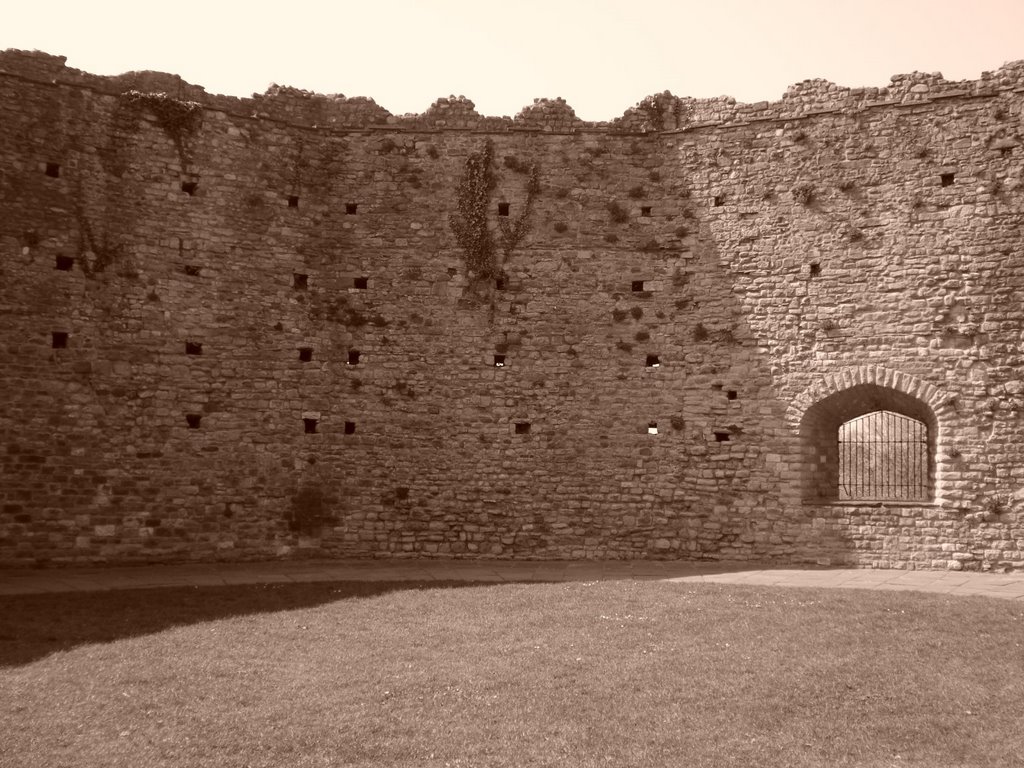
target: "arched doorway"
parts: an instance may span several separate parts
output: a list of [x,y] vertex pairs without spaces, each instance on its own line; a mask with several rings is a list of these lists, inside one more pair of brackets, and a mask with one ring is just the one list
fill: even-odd
[[809,407],[800,422],[800,436],[804,460],[803,493],[805,500],[839,501],[901,501],[915,503],[929,503],[935,498],[935,443],[937,426],[935,414],[927,403],[901,391],[876,384],[858,384],[831,394]]

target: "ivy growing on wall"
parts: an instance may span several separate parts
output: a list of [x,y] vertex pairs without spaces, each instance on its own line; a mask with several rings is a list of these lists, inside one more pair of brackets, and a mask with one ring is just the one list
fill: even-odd
[[155,118],[157,123],[167,136],[173,141],[183,165],[187,163],[185,139],[200,128],[203,111],[202,105],[197,102],[178,99],[174,98],[163,92],[142,92],[135,90],[128,90],[120,95],[121,103],[136,110],[146,108]]
[[[89,278],[96,277],[123,256],[123,249],[120,243],[111,243],[108,233],[104,232],[102,237],[97,237],[80,197],[75,203],[75,216],[78,226],[79,242],[80,266],[84,275]],[[122,270],[123,276],[137,276],[130,266],[127,270]],[[87,254],[92,254],[91,260]]]
[[449,224],[458,244],[464,251],[469,278],[488,279],[497,275],[498,269],[494,259],[495,244],[487,222],[488,211],[496,180],[492,166],[493,158],[493,145],[488,139],[481,152],[471,154],[466,160],[465,173],[457,188],[457,212],[450,215]]
[[529,176],[527,184],[527,195],[521,211],[510,223],[507,219],[499,219],[499,228],[501,232],[502,251],[504,258],[508,258],[511,253],[518,245],[529,230],[529,219],[534,199],[540,188],[539,181],[539,174],[535,164],[531,164],[529,170]]
[[[449,216],[449,225],[465,257],[468,277],[473,281],[491,280],[502,272],[496,258],[497,246],[494,235],[488,223],[493,194],[497,181],[493,165],[493,144],[488,140],[481,151],[470,155],[466,161],[464,174],[458,186],[456,201],[457,211]],[[539,190],[539,177],[536,165],[530,165],[528,171],[527,196],[521,212],[510,221],[499,220],[500,244],[502,256],[507,259],[529,230],[529,219],[534,199]]]

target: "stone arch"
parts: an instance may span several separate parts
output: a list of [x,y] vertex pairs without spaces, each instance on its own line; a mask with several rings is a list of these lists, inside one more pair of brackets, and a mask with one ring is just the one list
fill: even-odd
[[952,401],[948,394],[938,388],[911,375],[878,366],[858,366],[824,376],[798,396],[790,407],[787,417],[800,439],[800,483],[802,498],[806,501],[830,502],[836,500],[838,469],[837,433],[841,425],[859,416],[881,410],[902,414],[923,423],[927,428],[931,496],[928,503],[942,502],[945,475],[940,447],[943,442],[943,427],[952,410]]

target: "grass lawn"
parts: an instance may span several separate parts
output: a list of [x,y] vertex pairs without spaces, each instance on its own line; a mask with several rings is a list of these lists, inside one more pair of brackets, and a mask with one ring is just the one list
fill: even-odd
[[1024,766],[1024,605],[1009,601],[894,592],[793,589],[623,581],[619,582],[474,586],[346,583],[170,589],[0,598],[0,767],[268,766],[753,766]]

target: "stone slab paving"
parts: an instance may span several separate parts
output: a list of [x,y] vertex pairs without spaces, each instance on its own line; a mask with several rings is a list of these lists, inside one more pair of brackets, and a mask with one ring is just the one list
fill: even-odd
[[909,590],[967,596],[974,595],[1024,601],[1024,574],[997,574],[969,572],[767,567],[763,565],[650,561],[513,561],[411,560],[360,560],[161,565],[132,567],[0,570],[0,595],[263,583],[286,583],[328,581],[403,581],[414,582],[459,581],[480,582],[589,581],[622,579],[663,580],[679,583],[706,583],[889,590]]

